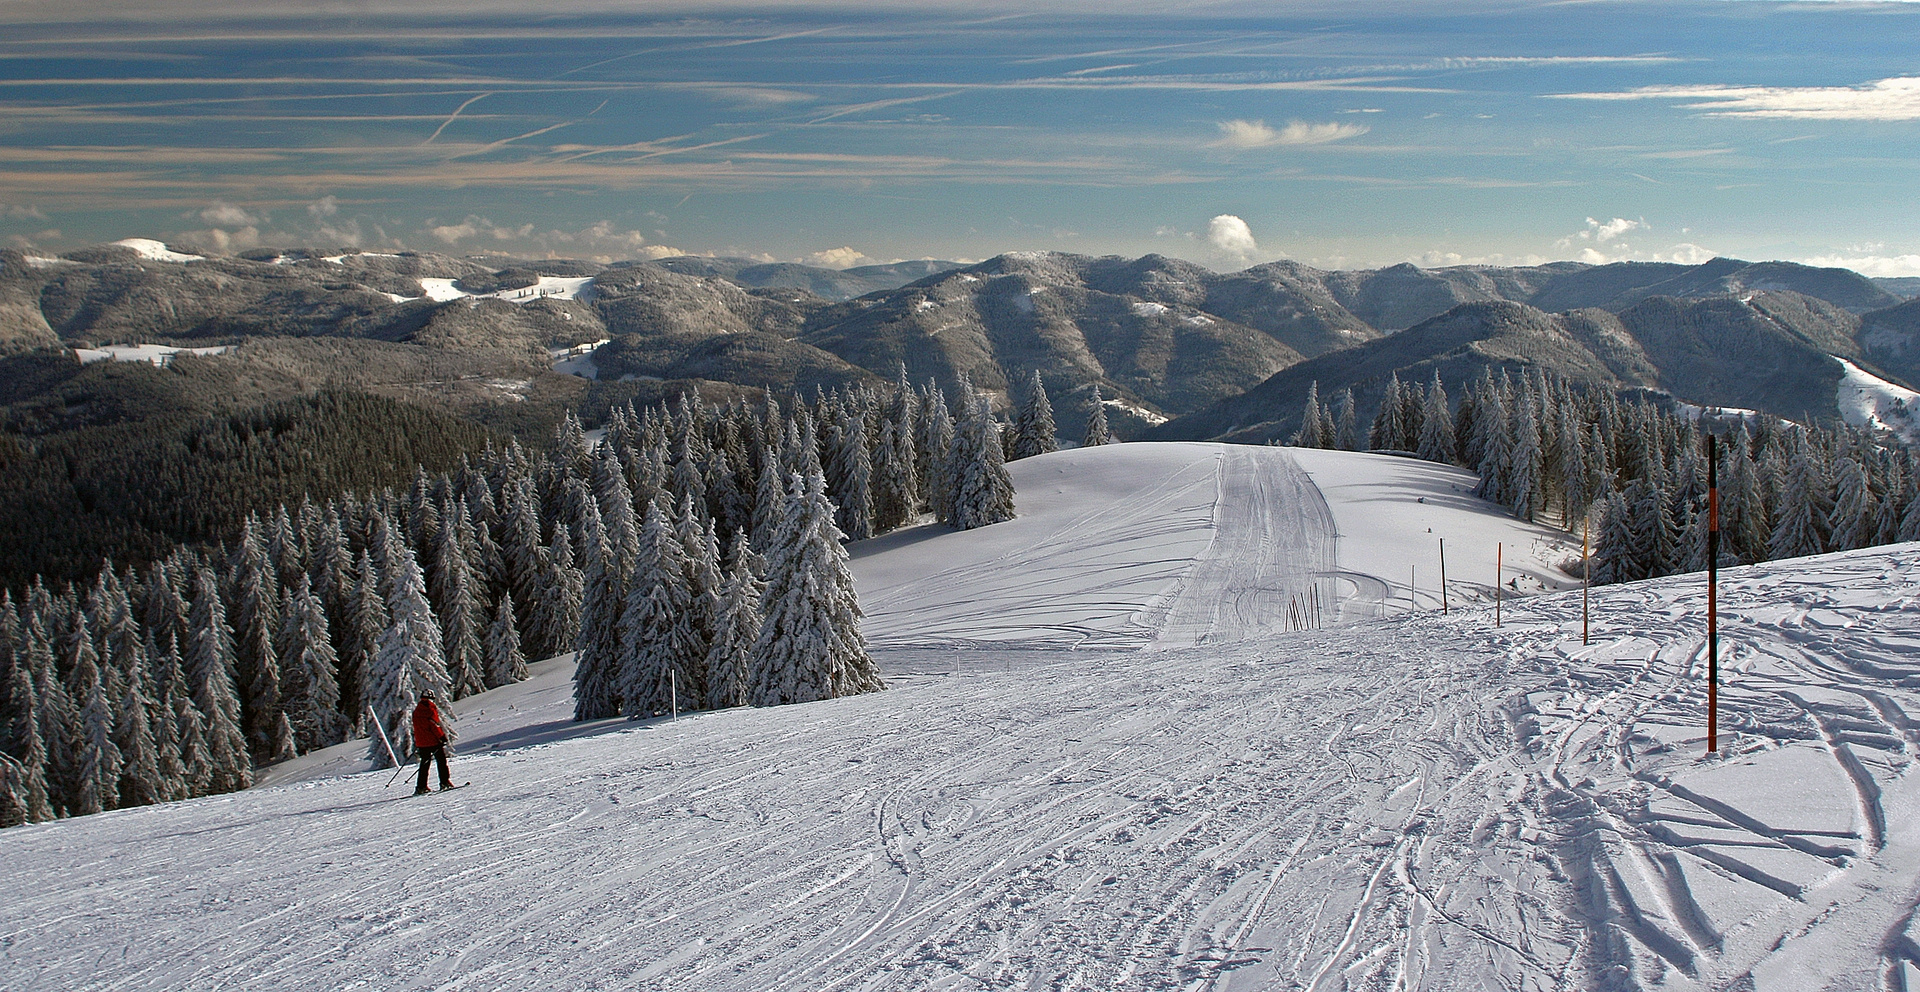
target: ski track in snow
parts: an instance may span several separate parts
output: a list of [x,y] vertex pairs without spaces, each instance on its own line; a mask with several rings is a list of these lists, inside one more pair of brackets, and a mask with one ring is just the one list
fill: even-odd
[[[1497,630],[1489,607],[1390,616],[1326,630],[1260,634],[1221,590],[1283,588],[1288,576],[1211,578],[1208,554],[1161,582],[1181,588],[1165,615],[1176,635],[1148,649],[1018,649],[1039,663],[900,677],[888,692],[814,704],[578,729],[587,735],[455,759],[472,790],[415,798],[379,791],[387,771],[338,777],[0,832],[10,882],[0,903],[0,985],[10,989],[1113,989],[1908,989],[1920,974],[1920,948],[1910,930],[1920,895],[1920,780],[1910,773],[1920,738],[1920,544],[1727,570],[1721,591],[1722,758],[1703,758],[1704,592],[1698,575],[1595,590],[1592,644],[1581,644],[1579,591],[1508,602]],[[1290,544],[1324,555],[1328,541],[1284,518],[1201,546],[1224,555]],[[1234,472],[1208,457],[1199,476],[1149,480],[1200,495]],[[1229,504],[1299,496],[1282,472],[1264,493],[1233,494]],[[1184,601],[1200,589],[1217,598],[1217,613]]]

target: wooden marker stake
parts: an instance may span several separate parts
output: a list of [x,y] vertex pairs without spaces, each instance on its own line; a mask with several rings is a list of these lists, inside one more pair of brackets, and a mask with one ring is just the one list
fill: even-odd
[[1503,572],[1503,543],[1497,543],[1496,550],[1496,582],[1495,586],[1496,600],[1496,628],[1501,625],[1502,582]]
[[1707,747],[1709,753],[1717,752],[1717,566],[1720,533],[1719,500],[1717,485],[1717,446],[1712,435],[1708,433],[1705,437],[1708,467],[1708,531],[1707,535],[1708,579],[1707,603],[1708,607],[1708,667],[1709,671],[1708,702]]

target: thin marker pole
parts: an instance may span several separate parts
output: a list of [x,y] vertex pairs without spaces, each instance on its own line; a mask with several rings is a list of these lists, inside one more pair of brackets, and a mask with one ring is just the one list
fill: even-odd
[[1496,627],[1501,626],[1501,614],[1502,592],[1501,585],[1503,574],[1503,543],[1497,543],[1496,550],[1496,582],[1495,586],[1496,602]]
[[671,713],[670,720],[677,722],[677,672],[670,670],[670,689]]
[[1582,546],[1583,580],[1582,618],[1583,624],[1582,643],[1586,646],[1589,642],[1589,635],[1591,568],[1589,545],[1589,522],[1583,518],[1583,542]]
[[1416,573],[1416,566],[1410,564],[1409,569],[1409,613],[1413,612],[1415,608],[1416,581],[1415,577]]
[[1708,574],[1708,666],[1709,670],[1707,746],[1709,753],[1717,752],[1717,563],[1720,531],[1719,510],[1719,496],[1717,486],[1717,446],[1712,435],[1708,433],[1705,437],[1708,466],[1708,531],[1707,538]]
[[1439,538],[1439,561],[1443,615],[1447,614],[1449,610],[1446,582],[1444,544],[1444,538]]

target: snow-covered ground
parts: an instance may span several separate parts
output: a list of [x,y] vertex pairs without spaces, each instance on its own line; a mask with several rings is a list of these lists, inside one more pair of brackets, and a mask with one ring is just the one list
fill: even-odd
[[554,362],[554,371],[561,374],[572,375],[588,379],[597,379],[599,371],[593,359],[593,354],[599,347],[608,343],[611,338],[604,338],[597,341],[568,347],[549,349]]
[[170,363],[174,355],[184,353],[206,356],[222,354],[229,350],[229,346],[189,348],[150,344],[124,346],[104,346],[88,349],[72,349],[75,355],[82,364],[105,360],[122,361],[144,361],[159,366],[164,366]]
[[173,251],[160,241],[142,238],[127,238],[111,243],[118,246],[131,249],[147,260],[181,263],[204,260],[204,256]]
[[[408,798],[381,773],[317,777],[251,792],[1,831],[0,986],[10,989],[282,988],[1115,989],[1720,989],[1901,988],[1920,975],[1911,919],[1920,900],[1920,778],[1909,774],[1920,740],[1920,544],[1730,570],[1722,588],[1722,757],[1704,757],[1703,584],[1696,575],[1595,590],[1592,644],[1582,645],[1580,590],[1507,601],[1497,629],[1489,605],[1388,615],[1318,630],[1276,632],[1267,607],[1245,611],[1237,592],[1367,567],[1363,525],[1389,519],[1424,545],[1427,526],[1463,534],[1500,532],[1470,501],[1439,501],[1458,479],[1421,480],[1416,461],[1277,449],[1131,445],[1016,462],[1024,519],[1075,517],[1077,525],[1029,531],[1041,554],[1009,558],[1012,524],[865,549],[856,565],[889,691],[808,705],[695,714],[675,721],[570,725],[564,660],[545,663],[531,682],[461,702],[460,793]],[[905,555],[954,575],[921,587],[928,638],[913,636]],[[963,582],[998,600],[1009,639],[947,592]],[[1062,616],[1099,636],[1098,646],[1043,637]],[[1094,603],[1144,604],[1164,625],[1098,614]],[[1258,584],[1232,576],[1225,549],[1247,550]],[[1069,568],[1076,533],[1084,571],[1118,574],[1117,592]],[[1154,555],[1187,563],[1177,576],[1149,570]],[[1290,566],[1268,546],[1299,547],[1310,560]],[[1055,584],[1078,606],[1043,605]]]
[[1579,554],[1578,543],[1543,527],[1523,524],[1470,495],[1476,479],[1458,469],[1415,460],[1338,451],[1178,442],[1076,448],[1009,464],[1018,492],[1016,520],[964,533],[931,523],[852,546],[868,636],[877,647],[1001,645],[1126,648],[1239,639],[1288,628],[1290,606],[1309,608],[1317,588],[1322,624],[1407,610],[1410,574],[1419,608],[1440,608],[1438,540],[1447,538],[1449,603],[1491,598],[1497,557],[1504,557],[1505,577],[1527,593],[1571,581],[1553,566]]
[[1909,443],[1920,443],[1920,402],[1920,394],[1870,374],[1844,359],[1836,359],[1843,366],[1843,374],[1837,389],[1837,404],[1845,423],[1890,431]]
[[440,302],[466,298],[475,299],[489,298],[524,304],[540,299],[587,300],[592,298],[592,277],[564,277],[540,276],[537,285],[489,293],[469,293],[455,285],[455,279],[422,277],[417,280],[429,299]]

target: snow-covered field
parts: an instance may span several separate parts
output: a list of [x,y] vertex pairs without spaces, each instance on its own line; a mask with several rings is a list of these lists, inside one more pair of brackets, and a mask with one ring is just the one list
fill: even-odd
[[422,277],[417,280],[429,299],[440,302],[466,298],[477,299],[489,298],[524,304],[539,299],[590,300],[592,295],[592,277],[565,277],[539,276],[536,286],[486,293],[470,293],[456,286],[454,279]]
[[81,363],[107,360],[133,362],[147,362],[159,366],[164,366],[170,363],[174,355],[184,352],[201,356],[222,354],[229,350],[229,346],[190,348],[151,344],[124,346],[105,346],[87,349],[73,349],[75,355]]
[[111,243],[114,245],[131,249],[147,260],[181,263],[204,260],[204,256],[173,251],[160,241],[143,238],[127,238]]
[[[1703,583],[1689,576],[1595,591],[1592,644],[1581,644],[1579,590],[1507,601],[1499,629],[1487,604],[1409,614],[1392,602],[1398,572],[1426,551],[1377,534],[1387,524],[1414,541],[1447,535],[1450,588],[1486,594],[1472,545],[1490,538],[1533,549],[1533,532],[1465,500],[1458,472],[1377,456],[1195,445],[1124,445],[1016,462],[1022,519],[968,534],[895,535],[862,549],[855,567],[890,690],[821,704],[571,725],[564,659],[545,663],[531,682],[461,702],[460,794],[408,798],[381,773],[330,775],[310,756],[303,780],[222,797],[0,831],[8,878],[0,904],[0,988],[582,989],[1901,988],[1919,975],[1920,949],[1908,932],[1920,893],[1920,778],[1907,774],[1920,741],[1920,545],[1730,570],[1722,589],[1722,758],[1703,757]],[[1348,623],[1295,632],[1274,621],[1275,592],[1333,582],[1324,573],[1367,575],[1337,607]],[[1551,550],[1520,556],[1543,579]]]
[[1837,406],[1846,423],[1857,426],[1867,426],[1892,432],[1909,443],[1920,442],[1920,420],[1916,420],[1916,414],[1920,412],[1920,394],[1870,374],[1844,359],[1836,359],[1843,367],[1842,377],[1837,389]]

